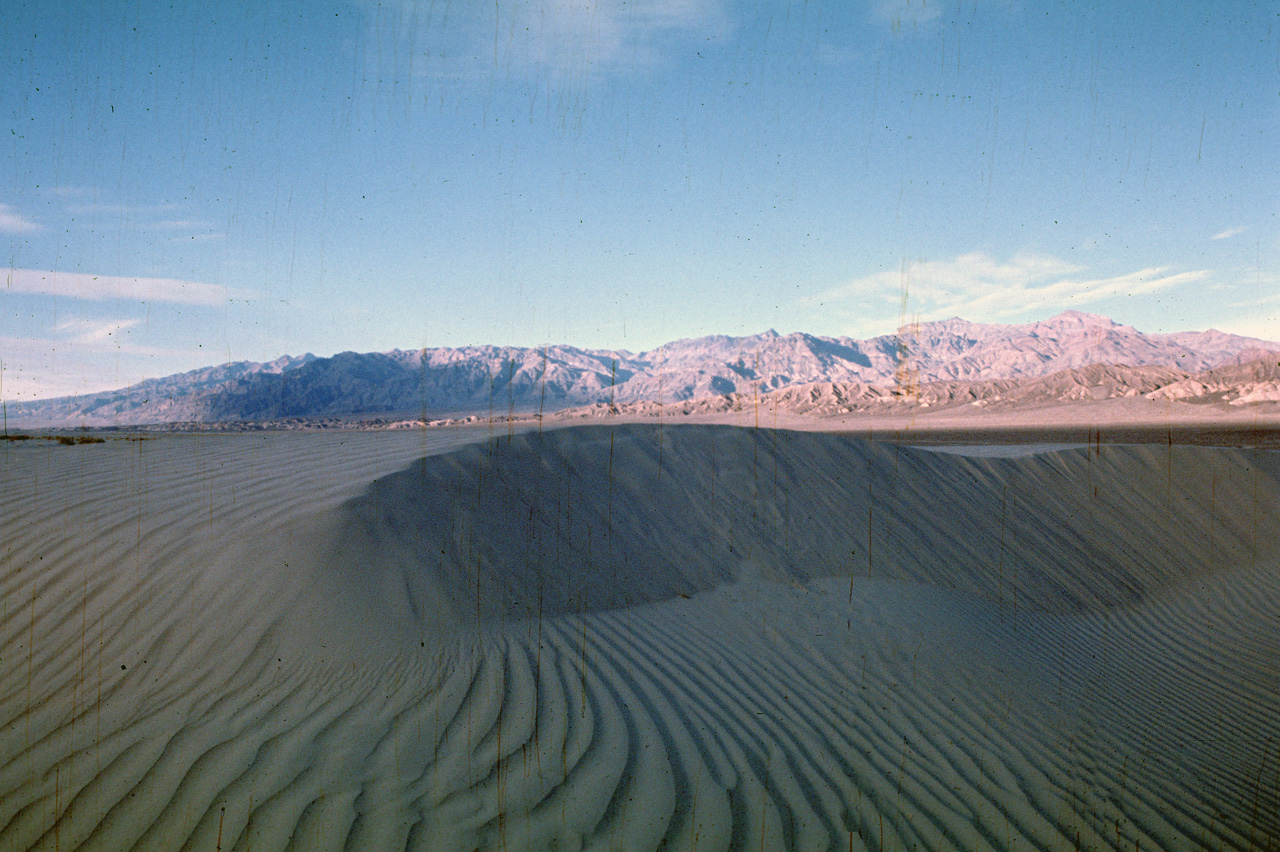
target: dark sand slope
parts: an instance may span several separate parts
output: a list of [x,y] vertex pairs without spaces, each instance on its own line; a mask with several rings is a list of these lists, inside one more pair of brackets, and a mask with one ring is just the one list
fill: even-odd
[[441,454],[466,436],[385,435],[165,438],[145,445],[6,450],[0,519],[0,848],[193,849],[1277,849],[1280,837],[1280,464],[1271,452],[1185,447],[1093,447],[1006,458],[975,458],[817,434],[711,427],[618,426],[518,435]]

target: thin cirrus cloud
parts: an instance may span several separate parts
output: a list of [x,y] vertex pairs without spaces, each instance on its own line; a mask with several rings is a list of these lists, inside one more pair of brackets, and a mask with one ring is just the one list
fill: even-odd
[[120,341],[119,334],[141,323],[139,319],[128,319],[97,321],[76,318],[64,321],[54,326],[54,331],[67,340],[82,345],[90,345],[110,342],[118,345]]
[[935,31],[943,21],[951,22],[959,15],[970,16],[983,7],[1007,13],[1016,13],[1021,8],[1017,0],[972,0],[966,3],[955,0],[870,0],[869,8],[872,18],[890,26],[896,34],[927,33]]
[[915,28],[935,20],[942,15],[943,9],[941,0],[878,0],[871,5],[874,16],[880,20],[891,24],[896,28],[905,26]]
[[132,205],[115,203],[93,202],[89,203],[74,204],[67,207],[68,212],[78,215],[100,215],[121,217],[162,213],[176,211],[180,209],[179,205],[169,203],[152,205]]
[[1151,267],[1115,277],[1093,278],[1080,275],[1083,268],[1049,255],[1019,255],[1001,262],[982,252],[973,252],[945,261],[907,263],[900,269],[858,278],[808,301],[830,307],[844,303],[865,305],[868,300],[912,306],[912,312],[931,317],[961,316],[972,321],[992,321],[1070,309],[1107,299],[1150,294],[1207,278],[1208,270],[1170,272],[1167,267]]
[[150,227],[167,230],[202,229],[206,229],[210,227],[207,223],[197,220],[177,219],[154,222]]
[[63,321],[53,327],[54,337],[50,339],[33,341],[36,346],[44,346],[52,350],[65,349],[68,344],[74,345],[78,351],[110,352],[124,355],[154,357],[172,357],[184,354],[176,350],[137,343],[129,340],[129,330],[141,324],[142,320],[136,318],[99,320],[77,318]]
[[190,352],[141,344],[129,340],[129,330],[140,323],[136,319],[97,321],[81,320],[59,323],[50,335],[37,337],[14,337],[0,335],[0,352],[6,353],[3,362],[3,395],[10,402],[88,393],[124,386],[146,377],[173,371],[171,367],[190,357]]
[[[409,3],[393,5],[375,0],[361,0],[374,31],[369,39],[367,60],[378,68],[380,79],[405,75],[491,80],[494,72],[563,81],[590,72],[651,67],[668,55],[675,43],[695,37],[719,39],[732,29],[726,0],[653,0],[639,4],[625,0],[536,0],[532,2],[468,5],[443,12]],[[397,46],[395,52],[384,49],[388,42]],[[446,16],[451,26],[440,26]],[[411,68],[406,57],[416,57]]]
[[220,306],[234,300],[251,300],[256,294],[249,291],[222,285],[178,279],[96,275],[83,273],[28,269],[11,269],[3,273],[0,284],[7,292],[99,301],[112,300],[127,300],[143,302],[161,302],[202,306]]
[[37,232],[42,229],[40,225],[18,214],[10,205],[0,203],[0,233],[20,234]]
[[517,19],[527,16],[529,36],[512,40],[511,47],[517,56],[554,71],[571,70],[585,62],[607,66],[628,66],[649,65],[661,58],[663,41],[672,37],[698,35],[721,36],[729,23],[721,0],[659,0],[646,4],[629,4],[623,0],[551,0],[531,7],[517,7]]
[[1215,234],[1210,238],[1213,240],[1222,240],[1231,238],[1245,232],[1248,229],[1244,227],[1237,227],[1223,230]]

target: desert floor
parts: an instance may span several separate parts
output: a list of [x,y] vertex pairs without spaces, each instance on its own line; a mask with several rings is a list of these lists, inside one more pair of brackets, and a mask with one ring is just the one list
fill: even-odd
[[1280,455],[1244,434],[1185,443],[1160,429],[1108,435],[986,433],[864,437],[815,431],[648,423],[518,431],[499,428],[156,436],[69,447],[42,441],[0,444],[0,849],[445,850],[1280,849]]

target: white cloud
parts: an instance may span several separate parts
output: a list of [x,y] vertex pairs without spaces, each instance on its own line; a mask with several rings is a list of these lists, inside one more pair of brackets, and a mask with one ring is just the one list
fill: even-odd
[[220,306],[232,300],[249,300],[256,296],[254,292],[226,286],[178,279],[96,275],[81,273],[26,269],[10,269],[0,274],[0,285],[5,291],[65,298],[95,300],[128,300],[144,302],[161,302],[207,306]]
[[18,214],[10,205],[0,203],[0,233],[10,233],[14,234],[31,233],[42,230],[40,225]]
[[998,261],[982,252],[964,254],[948,261],[910,262],[897,269],[859,278],[807,300],[807,304],[840,311],[844,304],[865,308],[869,300],[880,305],[904,305],[926,318],[959,316],[972,321],[999,321],[1027,315],[1048,315],[1107,299],[1154,293],[1182,284],[1203,280],[1209,273],[1203,270],[1172,273],[1165,267],[1153,267],[1114,277],[1092,278],[1080,277],[1081,267],[1049,255],[1017,255],[1006,261]]
[[1213,240],[1221,240],[1230,238],[1238,235],[1246,231],[1247,227],[1238,227],[1224,230],[1215,234],[1210,238]]

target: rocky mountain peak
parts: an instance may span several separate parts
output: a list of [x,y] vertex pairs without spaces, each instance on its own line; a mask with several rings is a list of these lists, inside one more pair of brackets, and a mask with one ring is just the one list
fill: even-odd
[[735,394],[756,394],[816,383],[848,384],[866,388],[901,389],[902,383],[1000,381],[1041,377],[1098,364],[1175,368],[1189,374],[1240,361],[1244,354],[1280,349],[1280,344],[1213,331],[1149,335],[1100,315],[1070,310],[1040,322],[1017,325],[971,323],[958,317],[903,326],[894,334],[862,340],[768,331],[743,337],[716,335],[675,341],[635,355],[624,350],[589,350],[562,344],[534,348],[487,345],[368,353],[346,352],[327,358],[286,356],[267,363],[240,362],[147,381],[128,388],[84,396],[9,404],[9,422],[72,427],[186,421],[208,422],[385,414],[425,417],[471,413],[551,412],[576,406],[679,402]]

